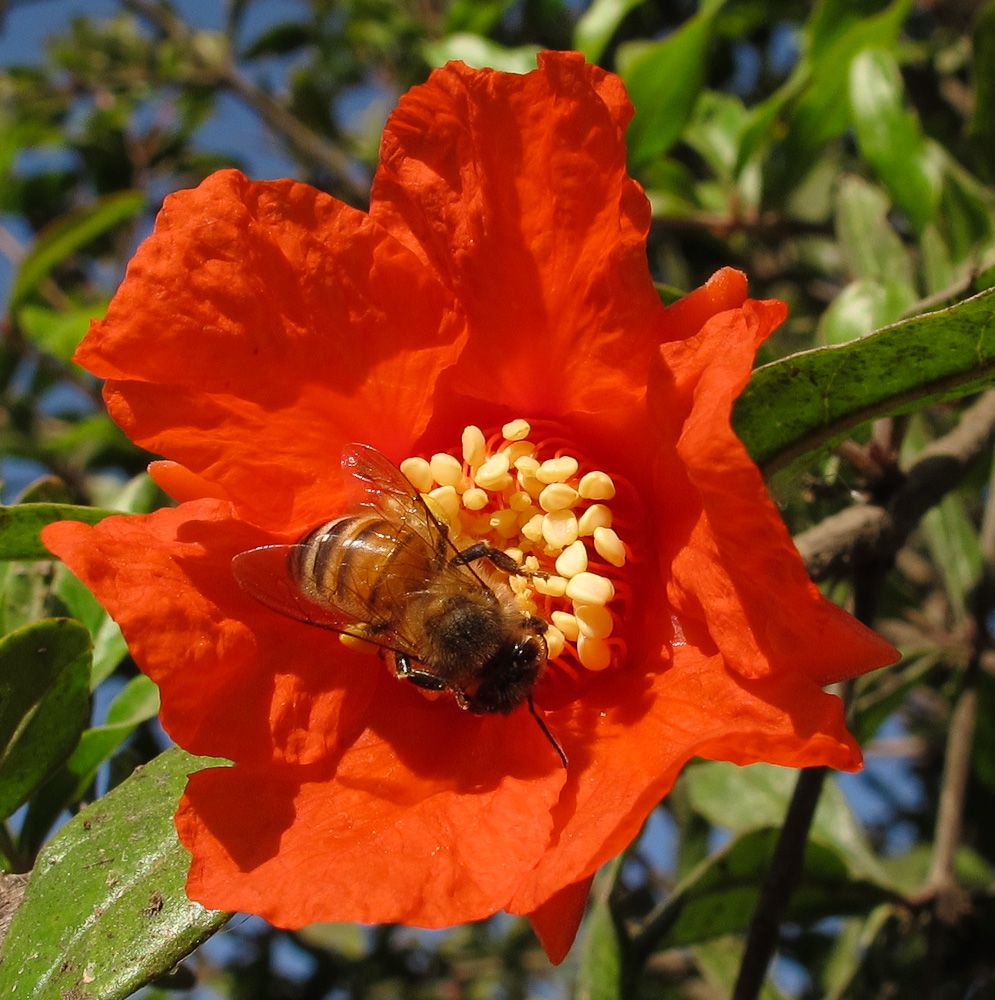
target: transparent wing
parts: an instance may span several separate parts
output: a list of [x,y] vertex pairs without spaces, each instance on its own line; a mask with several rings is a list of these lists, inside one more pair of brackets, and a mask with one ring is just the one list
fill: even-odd
[[[387,520],[403,523],[422,536],[434,552],[455,555],[460,551],[450,539],[447,527],[434,516],[422,498],[400,470],[378,450],[368,445],[352,443],[343,447],[342,470],[363,485],[359,502],[360,506],[374,509]],[[483,586],[483,582],[470,565],[448,567],[446,571],[469,575]]]
[[303,623],[358,637],[394,651],[417,658],[416,641],[397,623],[389,620],[376,608],[363,601],[354,593],[346,593],[340,602],[329,600],[318,600],[304,593],[295,583],[288,570],[288,558],[303,554],[306,546],[294,544],[281,544],[260,547],[237,554],[232,560],[233,575],[240,586],[255,599],[270,609]]

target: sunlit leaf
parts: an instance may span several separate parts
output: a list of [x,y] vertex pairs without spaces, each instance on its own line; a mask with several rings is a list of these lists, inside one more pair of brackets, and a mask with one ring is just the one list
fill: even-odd
[[600,871],[594,882],[589,909],[585,920],[581,962],[575,996],[577,1000],[620,1000],[624,995],[623,985],[624,958],[617,928],[612,915],[611,895],[622,864],[622,856],[618,855]]
[[734,408],[734,427],[755,460],[769,471],[839,438],[859,424],[879,416],[911,410],[932,402],[963,397],[995,382],[995,291],[987,291],[949,308],[895,324],[853,343],[803,352],[758,368]]
[[38,285],[41,280],[58,264],[80,248],[120,223],[135,216],[144,208],[145,196],[142,191],[120,191],[99,198],[92,204],[79,209],[53,223],[40,233],[34,245],[21,262],[11,290],[11,308],[15,309]]
[[589,62],[595,63],[599,60],[623,18],[632,10],[645,0],[594,0],[578,20],[574,32],[574,48],[583,53]]
[[172,818],[188,773],[205,766],[216,766],[218,762],[194,757],[172,748],[64,825],[42,852],[5,941],[0,972],[0,996],[15,996],[20,1000],[64,1000],[71,996],[92,1000],[122,1000],[144,984],[167,971],[224,923],[228,914],[207,910],[188,899],[183,888],[190,857],[177,840]]
[[81,734],[78,745],[64,766],[50,779],[30,806],[21,829],[19,839],[21,847],[30,853],[38,848],[62,811],[82,798],[93,782],[100,767],[141,723],[155,716],[160,708],[158,690],[153,682],[143,675],[138,675],[131,680],[112,702],[104,724],[86,730]]
[[33,560],[53,558],[41,541],[39,533],[44,526],[62,520],[74,520],[93,525],[115,512],[91,507],[57,504],[25,504],[13,506],[0,507],[0,560]]
[[48,619],[22,628],[0,639],[0,817],[8,816],[72,753],[87,722],[89,710],[90,637],[81,625],[69,619]]
[[904,88],[897,61],[891,52],[872,46],[857,54],[850,65],[849,98],[860,152],[872,166],[895,202],[907,215],[919,233],[931,219],[939,201],[940,179],[935,160],[931,155],[916,118],[904,105]]

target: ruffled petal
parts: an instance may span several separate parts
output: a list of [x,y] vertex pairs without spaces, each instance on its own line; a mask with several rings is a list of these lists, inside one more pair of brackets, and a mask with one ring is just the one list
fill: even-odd
[[552,964],[560,964],[570,950],[584,915],[593,876],[565,887],[530,914],[528,918],[536,935]]
[[668,662],[665,648],[657,672],[641,673],[634,661],[603,684],[587,691],[581,703],[548,713],[547,721],[570,757],[569,780],[553,811],[555,831],[550,848],[509,906],[509,912],[531,914],[564,887],[589,876],[636,838],[648,814],[671,789],[683,766],[694,756],[734,761],[737,765],[765,761],[792,767],[824,765],[851,771],[861,767],[861,752],[846,729],[842,702],[801,674],[760,681],[747,680],[729,671],[721,654],[710,655],[678,641]]
[[110,413],[132,440],[179,463],[222,489],[242,515],[271,530],[306,526],[328,513],[328,491],[337,487],[342,443],[360,439],[400,458],[431,416],[431,391],[440,371],[456,359],[464,331],[449,294],[416,257],[363,213],[292,180],[253,184],[236,171],[221,171],[195,189],[168,197],[152,235],[140,248],[103,322],[96,323],[75,356],[80,364],[109,381],[106,392]]
[[453,393],[486,400],[497,399],[519,414],[561,418],[572,413],[597,414],[602,420],[643,400],[649,353],[658,341],[663,308],[651,282],[644,248],[651,214],[641,187],[627,175],[624,130],[633,112],[618,78],[585,63],[578,53],[544,53],[535,73],[517,76],[450,63],[404,97],[385,128],[380,165],[373,187],[371,216],[432,267],[459,300],[469,323],[470,340],[446,383]]
[[750,677],[798,669],[822,685],[897,661],[898,654],[889,644],[823,598],[811,581],[756,467],[730,426],[732,403],[748,380],[757,346],[784,317],[784,303],[747,300],[743,307],[714,315],[694,337],[663,345],[653,376],[651,411],[660,441],[655,494],[660,500],[656,519],[667,526],[661,534],[661,574],[670,580],[669,597],[691,641],[715,644],[732,668]]
[[236,908],[262,915],[279,927],[298,927],[313,921],[346,920],[372,922],[398,921],[423,927],[438,927],[485,917],[502,909],[548,848],[552,825],[551,810],[565,779],[563,770],[528,713],[477,718],[446,702],[429,703],[409,685],[383,675],[375,700],[375,722],[340,756],[316,767],[239,767],[194,773],[176,821],[181,838],[193,856],[188,888],[191,897],[210,907]]
[[276,540],[232,518],[231,505],[206,499],[144,516],[109,517],[93,527],[77,522],[59,522],[43,529],[43,542],[85,583],[120,626],[137,665],[159,685],[162,698],[161,720],[168,734],[189,752],[241,761],[310,761],[326,758],[337,746],[352,741],[364,719],[382,664],[376,659],[345,650],[335,634],[297,622],[263,607],[239,588],[230,569],[234,554]]

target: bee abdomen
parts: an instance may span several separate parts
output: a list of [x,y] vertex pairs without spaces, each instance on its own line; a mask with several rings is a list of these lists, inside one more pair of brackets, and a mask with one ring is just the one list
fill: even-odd
[[385,602],[397,611],[396,604],[407,596],[398,592],[397,581],[423,581],[435,572],[435,554],[420,536],[405,525],[392,522],[372,513],[339,518],[321,525],[302,540],[292,572],[303,589],[314,598],[330,602],[347,609],[365,609]]

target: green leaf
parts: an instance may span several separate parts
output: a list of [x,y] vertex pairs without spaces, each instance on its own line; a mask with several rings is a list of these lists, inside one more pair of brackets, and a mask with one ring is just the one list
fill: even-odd
[[[798,777],[798,770],[759,763],[742,768],[725,762],[708,761],[694,764],[687,771],[687,787],[691,804],[713,824],[739,832],[760,827],[776,827],[782,824]],[[873,878],[883,883],[887,882],[884,872],[866,841],[839,786],[829,780],[824,786],[812,823],[810,840],[832,849],[837,856],[846,863],[851,875]]]
[[[840,181],[836,201],[836,226],[840,247],[850,274],[854,278],[878,282],[888,282],[908,288],[910,295],[914,294],[914,268],[910,253],[889,222],[888,213],[891,206],[888,197],[878,188],[856,176],[846,176]],[[884,322],[891,322],[899,317],[895,315]]]
[[59,566],[52,591],[62,602],[71,616],[84,624],[89,631],[93,642],[93,661],[91,675],[91,689],[95,688],[112,673],[128,652],[127,646],[119,627],[82,582],[65,567]]
[[619,48],[619,70],[636,110],[626,136],[630,162],[636,165],[642,164],[662,154],[676,142],[690,118],[703,87],[707,52],[711,37],[714,14],[714,10],[701,12],[688,20],[681,28],[661,41],[649,44],[631,43]]
[[58,504],[24,504],[13,506],[0,507],[0,560],[41,560],[54,558],[40,540],[40,531],[46,525],[63,520],[79,521],[93,525],[117,512],[90,507]]
[[623,855],[619,855],[603,867],[596,877],[593,887],[590,907],[586,917],[581,962],[575,996],[579,1000],[621,1000],[623,993],[623,980],[624,966],[620,939],[612,916],[611,895],[621,867]]
[[954,618],[953,626],[962,625],[969,619],[968,596],[980,579],[984,562],[978,530],[967,510],[964,494],[948,492],[939,503],[926,512],[921,521],[920,528],[935,565],[941,575]]
[[940,192],[940,178],[916,118],[903,104],[904,88],[897,62],[891,52],[873,46],[864,50],[854,57],[850,67],[849,98],[860,152],[874,169],[895,202],[909,217],[917,233],[921,233],[936,211]]
[[101,317],[106,310],[106,303],[61,311],[27,302],[17,312],[17,322],[25,334],[40,350],[64,361],[69,361],[86,332],[92,319]]
[[46,227],[39,235],[33,247],[22,260],[11,291],[11,311],[16,310],[53,268],[87,243],[143,210],[146,195],[140,191],[120,191],[97,199],[93,204],[76,210]]
[[[756,907],[761,886],[771,863],[779,834],[778,828],[761,828],[739,835],[681,882],[650,920],[660,949],[687,946],[746,931]],[[808,923],[834,916],[865,913],[891,897],[891,891],[868,880],[850,877],[845,864],[832,849],[811,841],[806,850],[802,880],[792,898],[787,917],[789,922]]]
[[89,714],[90,637],[82,625],[69,619],[50,619],[20,628],[0,640],[0,818],[8,816],[21,805],[58,765],[68,758],[76,746]]
[[850,16],[836,17],[836,12],[852,6],[845,3],[825,3],[815,10],[810,28],[813,43],[795,71],[782,87],[757,109],[755,121],[744,137],[744,146],[740,156],[741,164],[755,151],[763,137],[769,133],[782,108],[787,108],[787,132],[783,141],[783,159],[785,163],[784,188],[790,188],[808,171],[813,157],[850,125],[850,113],[847,97],[848,74],[851,62],[858,53],[869,46],[889,47],[893,44],[911,6],[911,0],[897,0],[875,16],[856,21]]
[[109,708],[105,724],[84,731],[75,750],[63,768],[50,779],[30,806],[20,832],[19,841],[23,850],[30,855],[39,846],[62,811],[82,798],[90,788],[100,767],[118,748],[140,723],[155,716],[159,709],[159,695],[157,686],[143,674],[133,678],[116,697]]
[[[743,956],[743,942],[741,938],[729,936],[716,939],[693,947],[692,952],[699,970],[715,997],[727,997],[732,996]],[[760,1000],[783,1000],[784,996],[768,979],[763,985],[759,994]]]
[[11,924],[0,965],[0,996],[15,996],[20,1000],[66,1000],[67,996],[90,1000],[120,1000],[171,968],[224,923],[228,914],[207,910],[187,898],[184,887],[190,857],[177,840],[172,817],[189,773],[218,762],[192,757],[176,747],[163,754],[63,826],[40,855],[24,899]]
[[969,134],[975,141],[975,150],[985,161],[990,175],[995,172],[995,4],[989,0],[979,12],[975,18],[971,50],[972,56],[971,79],[973,86],[973,109],[969,127]]
[[622,20],[632,10],[640,5],[645,0],[594,0],[577,22],[575,26],[573,48],[582,52],[588,62],[597,64]]
[[542,50],[540,46],[527,45],[515,48],[507,48],[475,34],[457,32],[435,42],[426,43],[423,49],[426,60],[432,67],[439,67],[452,60],[459,60],[474,68],[490,68],[504,72],[520,74],[528,73],[536,68],[536,56]]
[[834,345],[844,344],[869,335],[872,331],[895,321],[911,308],[916,299],[914,291],[909,285],[888,281],[858,280],[845,287],[820,318],[818,326],[819,338],[822,343]]
[[249,61],[270,55],[287,55],[315,42],[316,31],[313,23],[292,21],[278,23],[268,28],[244,49],[241,55],[242,60]]
[[879,416],[909,411],[931,402],[964,397],[995,382],[995,291],[987,291],[946,309],[889,326],[857,342],[800,353],[758,368],[734,406],[733,425],[755,461],[768,473],[815,449],[841,438],[853,427]]

